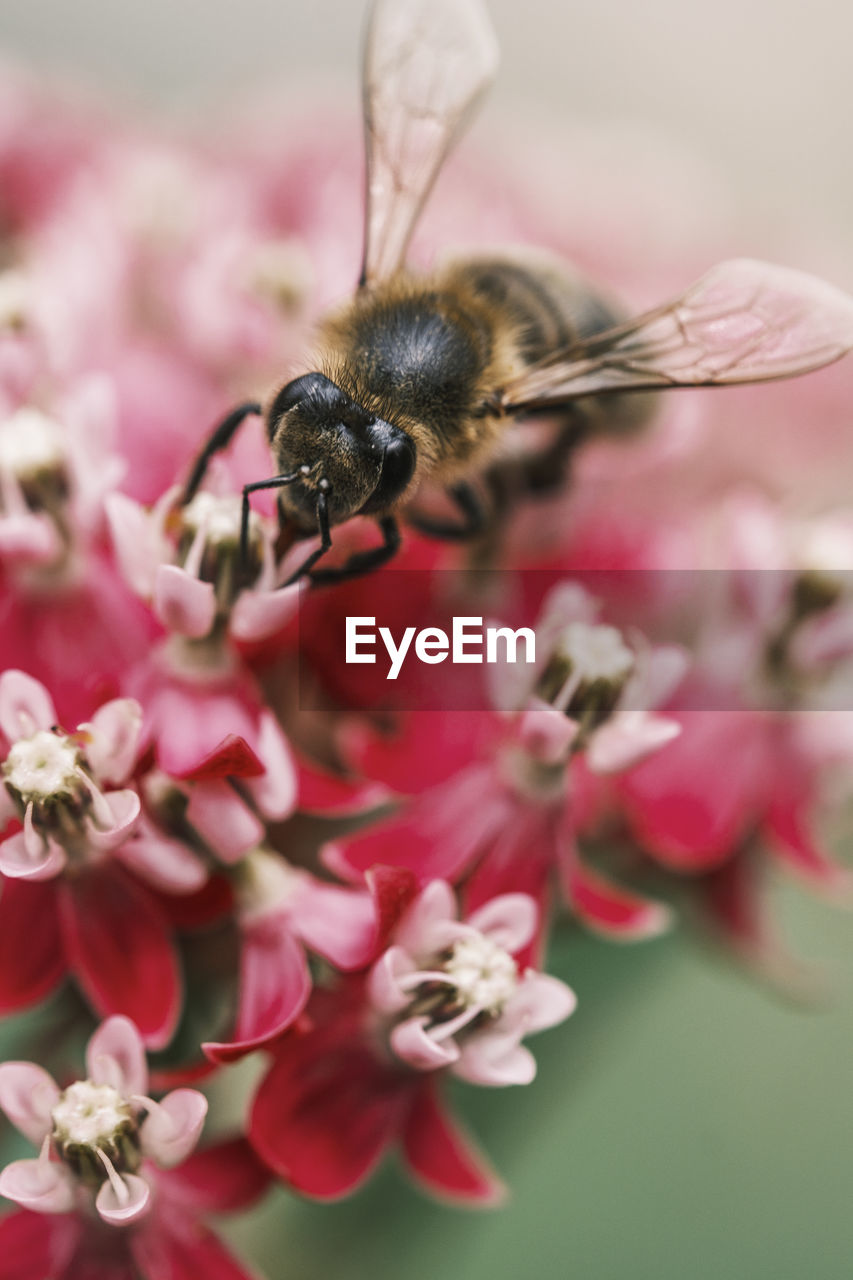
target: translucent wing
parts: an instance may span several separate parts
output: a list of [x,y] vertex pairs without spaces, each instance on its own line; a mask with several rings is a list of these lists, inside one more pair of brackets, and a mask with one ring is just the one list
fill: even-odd
[[557,353],[527,371],[502,390],[499,408],[508,415],[609,391],[747,383],[794,376],[831,363],[853,347],[853,299],[836,288],[806,273],[745,258],[720,263],[674,301]]
[[364,63],[364,114],[367,175],[365,241],[361,284],[386,278],[401,266],[415,222],[443,161],[476,104],[494,77],[498,62],[497,42],[483,0],[375,0],[368,27]]

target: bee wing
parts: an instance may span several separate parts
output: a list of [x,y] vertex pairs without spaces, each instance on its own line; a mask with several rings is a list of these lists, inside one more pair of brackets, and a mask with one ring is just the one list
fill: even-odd
[[798,375],[833,362],[853,347],[853,300],[842,291],[806,273],[749,259],[737,259],[718,264],[675,300],[566,349],[524,372],[502,391],[500,410],[511,415],[603,392],[689,386],[711,386],[755,382]]
[[363,69],[364,117],[366,154],[366,199],[365,240],[361,283],[384,279],[400,268],[415,223],[443,161],[475,106],[493,79],[498,65],[498,46],[483,0],[375,0],[368,25]]

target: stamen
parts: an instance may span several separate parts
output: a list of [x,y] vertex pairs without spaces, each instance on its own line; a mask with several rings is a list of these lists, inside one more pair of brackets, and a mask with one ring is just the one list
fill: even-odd
[[130,1193],[126,1184],[117,1172],[109,1157],[98,1147],[96,1153],[104,1165],[110,1182],[119,1205],[124,1208],[130,1200]]

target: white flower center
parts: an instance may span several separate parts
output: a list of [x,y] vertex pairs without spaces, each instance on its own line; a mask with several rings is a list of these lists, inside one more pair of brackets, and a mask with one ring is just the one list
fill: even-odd
[[635,658],[631,649],[625,644],[620,631],[612,626],[590,624],[577,621],[567,625],[560,634],[555,651],[570,663],[572,674],[579,680],[590,683],[599,680],[617,683],[627,678],[634,666]]
[[496,1016],[501,1012],[516,989],[518,977],[517,965],[509,953],[486,936],[479,935],[461,938],[453,946],[451,955],[443,967],[465,1005],[478,1007]]
[[[184,508],[182,514],[185,527],[192,532],[203,531],[206,543],[216,545],[238,545],[240,540],[241,514],[241,499],[234,495],[217,495],[201,490]],[[250,533],[256,533],[260,523],[258,517],[253,511],[250,515]]]
[[56,471],[64,466],[66,455],[62,428],[59,423],[34,408],[22,407],[0,424],[0,467],[20,477],[26,478],[47,470]]
[[130,1105],[112,1086],[84,1080],[76,1082],[65,1090],[51,1112],[54,1128],[54,1136],[63,1147],[77,1144],[94,1149],[105,1146],[110,1147],[116,1140],[119,1133],[134,1123],[135,1117]]
[[3,773],[7,783],[17,791],[25,802],[41,801],[54,796],[74,796],[80,790],[80,758],[78,748],[64,735],[42,730],[28,738],[20,740],[11,747],[3,767]]

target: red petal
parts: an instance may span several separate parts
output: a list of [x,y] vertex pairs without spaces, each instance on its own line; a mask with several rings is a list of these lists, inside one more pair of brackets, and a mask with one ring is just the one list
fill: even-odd
[[19,1211],[0,1218],[0,1272],[4,1280],[43,1280],[47,1277],[62,1277],[74,1251],[80,1234],[80,1223],[72,1215],[48,1215],[25,1211]]
[[813,837],[808,818],[809,800],[804,788],[792,779],[790,785],[778,785],[766,819],[766,827],[773,849],[795,871],[806,877],[817,887],[832,891],[850,892],[853,875],[850,870],[834,863],[826,856]]
[[207,1043],[203,1047],[208,1057],[219,1064],[234,1061],[283,1033],[295,1020],[306,1004],[311,988],[311,980],[303,948],[282,918],[266,918],[245,927],[243,933],[239,1009],[234,1041],[230,1043]]
[[574,912],[589,928],[617,940],[630,941],[657,936],[669,926],[672,914],[664,904],[641,897],[618,885],[584,865],[570,836],[565,834],[558,846],[559,871],[565,897]]
[[56,885],[52,882],[24,882],[14,879],[4,879],[0,891],[0,1015],[38,1003],[60,983],[66,968],[57,913]]
[[140,1275],[145,1280],[219,1280],[254,1280],[253,1276],[237,1262],[215,1235],[197,1223],[160,1212],[157,1221],[141,1231],[132,1234],[130,1248]]
[[159,1184],[167,1186],[169,1194],[205,1214],[236,1211],[254,1204],[265,1191],[271,1180],[271,1173],[260,1161],[246,1139],[240,1137],[195,1151],[177,1169],[158,1174]]
[[403,1140],[404,1154],[411,1173],[433,1194],[486,1207],[499,1205],[506,1197],[506,1188],[460,1127],[453,1121],[439,1104],[434,1081],[423,1081],[416,1094],[406,1124]]
[[108,864],[63,882],[60,891],[60,917],[69,964],[93,1008],[103,1017],[122,1012],[135,1022],[145,1043],[149,1048],[162,1048],[171,1040],[181,1009],[182,986],[177,954],[162,914],[153,897],[118,866]]
[[391,934],[417,893],[418,881],[413,872],[405,868],[380,865],[370,868],[365,878],[374,900],[377,916],[376,955],[383,951]]
[[229,734],[210,754],[203,759],[191,770],[182,776],[188,781],[200,781],[222,779],[228,777],[261,777],[265,771],[262,763],[243,737]]
[[328,1034],[318,1033],[291,1040],[263,1080],[255,1099],[250,1121],[250,1140],[259,1154],[282,1179],[306,1194],[327,1201],[349,1194],[369,1176],[400,1129],[410,1084],[408,1078],[392,1073],[357,1042],[331,1042]]

